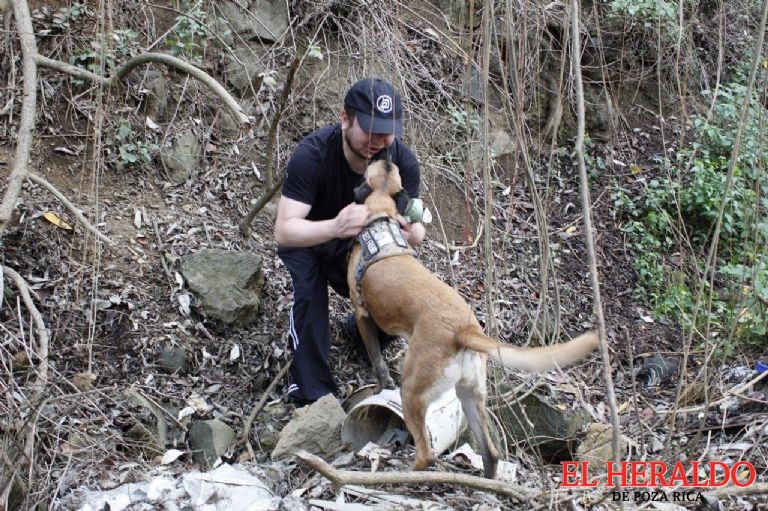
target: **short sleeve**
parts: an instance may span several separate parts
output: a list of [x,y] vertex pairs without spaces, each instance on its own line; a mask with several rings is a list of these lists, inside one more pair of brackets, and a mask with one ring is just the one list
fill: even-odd
[[285,180],[282,187],[282,195],[286,197],[308,205],[313,205],[316,199],[320,183],[321,165],[320,158],[315,149],[308,144],[303,143],[298,145],[289,159],[286,169]]
[[415,155],[402,141],[398,141],[399,145],[398,163],[403,187],[411,198],[415,198],[419,197],[420,189],[420,167],[417,159]]

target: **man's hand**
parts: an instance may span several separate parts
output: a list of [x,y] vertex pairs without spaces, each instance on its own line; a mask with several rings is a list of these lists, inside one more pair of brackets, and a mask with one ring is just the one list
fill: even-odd
[[426,234],[424,226],[420,222],[409,224],[402,215],[398,214],[396,218],[400,226],[406,240],[411,246],[416,247],[420,246],[424,239]]
[[335,219],[336,238],[347,238],[358,235],[365,225],[370,213],[367,206],[355,203],[351,203],[340,211]]

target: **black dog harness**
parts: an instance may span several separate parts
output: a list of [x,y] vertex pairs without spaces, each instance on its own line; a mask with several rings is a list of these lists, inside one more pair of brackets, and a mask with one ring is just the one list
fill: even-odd
[[401,255],[409,255],[416,256],[415,251],[408,246],[398,222],[387,215],[382,215],[371,220],[356,238],[362,249],[355,271],[356,286],[358,294],[358,305],[363,306],[361,283],[364,274],[371,265],[385,258]]

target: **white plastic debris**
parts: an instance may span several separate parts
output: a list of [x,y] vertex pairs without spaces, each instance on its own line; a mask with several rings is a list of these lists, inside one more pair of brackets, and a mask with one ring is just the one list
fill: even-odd
[[[400,393],[399,389],[387,389],[365,399],[353,407],[342,424],[342,441],[352,446],[353,450],[359,450],[369,442],[384,446],[407,430],[404,423]],[[465,422],[461,404],[453,389],[450,389],[429,405],[426,416],[426,426],[430,444],[435,453],[442,453],[452,446],[465,426]]]
[[191,499],[191,506],[198,511],[256,511],[276,509],[279,505],[279,498],[275,498],[265,484],[258,478],[246,472],[225,464],[208,473],[193,473],[185,474],[182,479],[184,488]]
[[[468,464],[475,468],[482,470],[483,468],[482,456],[474,451],[470,445],[465,443],[448,455],[448,459],[455,463],[459,462],[463,464]],[[516,482],[518,467],[515,463],[500,460],[498,464],[496,478],[502,481],[509,482]]]
[[149,482],[125,484],[108,491],[85,491],[80,498],[82,503],[77,511],[99,511],[106,509],[113,511],[126,511],[153,510],[176,511],[182,509],[194,509],[198,511],[267,511],[280,509],[281,499],[273,494],[264,482],[244,469],[225,464],[207,473],[194,472],[183,474],[177,479],[167,474],[156,476]]

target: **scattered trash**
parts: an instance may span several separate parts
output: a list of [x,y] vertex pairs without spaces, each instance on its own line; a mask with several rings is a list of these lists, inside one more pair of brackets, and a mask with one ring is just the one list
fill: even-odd
[[638,373],[637,378],[645,383],[647,388],[655,387],[668,380],[676,374],[679,366],[679,360],[673,357],[664,357],[656,355],[645,360],[642,367]]
[[[470,466],[479,470],[483,470],[483,465],[482,456],[474,451],[470,445],[465,443],[458,448],[447,455],[450,461],[459,466]],[[499,460],[496,478],[502,481],[513,483],[517,481],[517,476],[519,465],[515,463],[503,460]]]
[[[342,426],[342,441],[352,446],[352,450],[359,450],[370,441],[382,446],[404,442],[408,435],[403,417],[400,390],[385,390],[362,401],[353,407],[347,416]],[[432,450],[439,454],[452,446],[465,426],[465,422],[460,402],[457,397],[454,390],[450,389],[437,400],[431,404],[427,411],[426,424]]]
[[81,511],[95,511],[105,509],[113,511],[126,511],[130,509],[161,509],[170,510],[193,509],[200,511],[249,511],[272,510],[281,508],[281,499],[274,496],[266,483],[243,468],[225,464],[207,473],[194,472],[184,474],[177,478],[166,475],[157,476],[148,482],[124,484],[108,491],[84,491],[77,497],[78,503],[70,509]]
[[170,449],[162,456],[161,463],[163,465],[167,465],[173,463],[183,455],[186,453],[180,450],[174,449]]

